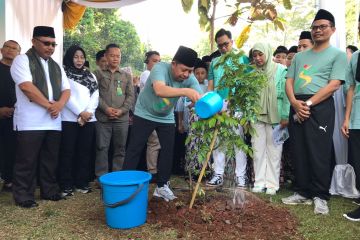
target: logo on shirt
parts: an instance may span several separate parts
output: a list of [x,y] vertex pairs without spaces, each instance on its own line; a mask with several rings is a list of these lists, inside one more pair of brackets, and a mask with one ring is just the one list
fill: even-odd
[[309,65],[305,64],[300,70],[299,78],[298,79],[295,84],[295,89],[297,90],[304,87],[312,82],[312,78],[311,75],[316,71],[313,67],[312,69],[312,65]]
[[155,106],[157,110],[163,111],[171,108],[172,106],[172,105],[169,99],[165,98],[161,98],[161,99]]

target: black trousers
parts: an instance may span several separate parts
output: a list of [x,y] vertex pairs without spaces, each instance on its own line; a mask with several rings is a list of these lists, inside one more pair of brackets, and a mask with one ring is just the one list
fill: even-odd
[[76,122],[70,122],[62,121],[62,132],[59,163],[59,182],[61,189],[67,189],[75,187],[80,188],[87,187],[91,174],[91,164],[93,149],[96,147],[93,145],[93,141],[95,134],[95,122],[88,122],[82,127]]
[[349,133],[348,150],[349,156],[348,155],[349,163],[354,169],[356,177],[356,187],[359,191],[360,189],[360,129],[351,129],[350,128]]
[[[332,97],[331,97],[310,108],[311,113],[310,117],[301,124],[294,121],[293,116],[296,113],[292,107],[290,110],[289,129],[293,163],[295,176],[295,190],[301,195],[308,198],[318,197],[327,201],[330,198],[329,189],[331,181],[332,169],[333,140],[332,140],[335,118],[335,114],[334,101]],[[296,97],[297,99],[305,101],[311,97],[311,95],[301,95]]]
[[137,167],[144,147],[147,142],[148,138],[153,130],[156,130],[160,141],[161,149],[159,155],[157,169],[158,167],[157,178],[157,186],[162,187],[169,180],[171,175],[173,154],[174,145],[175,131],[174,124],[156,122],[144,119],[135,115],[134,117],[130,140],[128,147],[126,151],[125,159],[123,167],[123,170],[135,170]]
[[40,130],[38,131],[20,131],[16,132],[17,150],[15,159],[13,183],[13,195],[15,202],[19,203],[28,200],[34,200],[34,195],[36,187],[37,172],[38,170],[39,178],[40,192],[41,196],[45,198],[53,196],[55,194],[59,193],[59,188],[56,179],[59,152],[59,148],[61,139],[61,131],[50,131]]
[[13,119],[11,118],[7,118],[9,119],[4,119],[0,120],[0,172],[1,176],[5,181],[6,183],[10,183],[12,182],[13,174],[13,169],[15,158],[16,144],[15,131],[13,131]]

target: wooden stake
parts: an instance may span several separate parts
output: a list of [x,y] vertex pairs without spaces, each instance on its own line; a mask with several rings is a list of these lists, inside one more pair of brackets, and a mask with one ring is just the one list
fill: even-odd
[[207,157],[204,163],[203,164],[202,169],[200,173],[199,178],[198,177],[197,183],[193,192],[192,197],[190,204],[189,209],[192,209],[192,207],[194,203],[197,193],[199,186],[201,182],[202,178],[204,174],[210,158],[213,148],[214,147],[218,132],[218,127],[216,123],[215,126],[217,126],[214,132],[212,140],[210,146],[209,152],[207,153]]

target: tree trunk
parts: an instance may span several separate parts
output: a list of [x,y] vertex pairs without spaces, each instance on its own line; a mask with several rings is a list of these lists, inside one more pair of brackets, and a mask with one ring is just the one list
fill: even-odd
[[214,47],[215,39],[214,41],[215,21],[215,16],[216,10],[217,0],[212,0],[213,9],[212,14],[210,20],[210,32],[209,36],[210,46],[211,52],[214,52]]

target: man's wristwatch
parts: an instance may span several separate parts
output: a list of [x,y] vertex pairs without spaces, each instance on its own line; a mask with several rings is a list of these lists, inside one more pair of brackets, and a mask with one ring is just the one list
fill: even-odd
[[312,105],[313,104],[311,100],[308,100],[305,102],[308,107],[311,107]]

